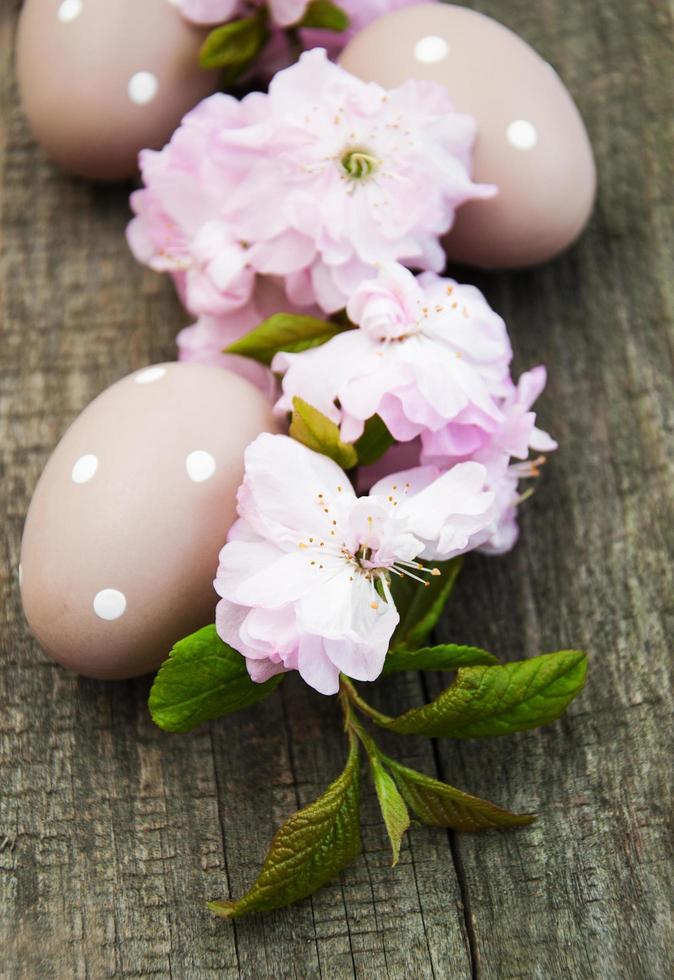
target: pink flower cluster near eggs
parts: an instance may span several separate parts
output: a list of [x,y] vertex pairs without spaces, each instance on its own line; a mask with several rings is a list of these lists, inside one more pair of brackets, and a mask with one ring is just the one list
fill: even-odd
[[410,81],[391,91],[360,81],[328,61],[323,49],[305,53],[297,64],[274,77],[268,94],[253,93],[240,101],[221,93],[208,99],[187,115],[169,144],[161,152],[145,151],[140,156],[145,187],[131,196],[136,217],[129,227],[129,243],[138,260],[174,275],[189,311],[196,316],[222,316],[249,303],[259,276],[281,277],[289,302],[304,306],[316,305],[329,314],[344,307],[359,284],[372,275],[380,262],[402,261],[417,268],[441,271],[445,261],[440,239],[452,224],[456,208],[466,200],[492,195],[494,187],[474,184],[470,178],[470,152],[476,130],[472,118],[454,111],[447,92],[435,83]]
[[346,331],[319,347],[300,353],[278,353],[272,368],[283,376],[282,395],[275,407],[281,416],[291,409],[294,397],[299,396],[339,424],[344,441],[354,441],[362,435],[366,420],[378,414],[398,443],[414,442],[407,459],[437,466],[437,473],[466,460],[477,460],[486,467],[489,487],[496,492],[498,503],[490,536],[482,543],[486,551],[501,552],[510,549],[518,536],[515,512],[518,479],[537,472],[528,465],[510,465],[511,456],[526,462],[530,449],[544,453],[556,449],[556,442],[535,426],[535,414],[529,410],[545,386],[545,369],[541,366],[524,375],[516,386],[510,374],[511,347],[504,321],[491,309],[478,289],[429,273],[415,277],[399,263],[383,267],[377,278],[362,283],[349,302],[347,312],[359,329]]
[[368,497],[357,497],[347,476],[334,462],[284,435],[260,435],[245,452],[245,477],[238,496],[239,519],[221,553],[215,588],[222,598],[217,608],[216,621],[220,637],[246,656],[251,679],[261,682],[282,671],[298,670],[305,681],[324,695],[338,693],[340,671],[357,680],[372,681],[379,676],[399,617],[389,587],[390,575],[431,575],[435,572],[419,559],[446,560],[465,551],[480,541],[492,518],[494,493],[484,491],[486,471],[477,463],[461,463],[437,479],[422,468],[398,474],[373,487]]
[[[133,194],[129,242],[138,260],[172,275],[184,305],[197,320],[178,337],[181,359],[221,364],[243,373],[276,400],[276,414],[285,419],[298,397],[338,427],[342,442],[353,444],[377,415],[395,441],[391,450],[353,481],[370,493],[358,498],[347,475],[332,460],[286,436],[261,436],[248,448],[236,522],[219,557],[217,627],[221,637],[245,656],[251,678],[259,683],[282,671],[296,670],[316,689],[326,694],[338,691],[340,670],[358,680],[373,680],[379,675],[399,616],[390,586],[395,576],[435,574],[425,561],[442,561],[475,548],[494,555],[508,550],[516,541],[520,480],[538,475],[543,453],[557,446],[537,425],[532,406],[545,384],[545,369],[539,366],[515,381],[511,374],[512,349],[505,324],[476,288],[439,276],[446,260],[440,243],[462,202],[492,196],[497,189],[470,179],[475,120],[454,110],[445,89],[431,82],[410,81],[392,91],[359,80],[330,62],[324,49],[314,49],[274,77],[267,94],[253,93],[240,100],[221,94],[208,98],[188,114],[166,148],[140,156],[145,187]],[[279,348],[270,369],[224,351],[275,312],[330,316],[344,310],[349,327],[319,346],[291,353]]]
[[285,437],[259,437],[246,453],[246,476],[239,494],[239,520],[222,552],[215,586],[222,599],[216,612],[219,635],[246,656],[251,677],[262,682],[282,670],[297,669],[308,683],[324,694],[337,692],[339,671],[361,681],[378,677],[398,618],[388,584],[392,575],[433,573],[419,560],[442,561],[476,548],[494,554],[510,549],[517,537],[518,480],[536,475],[540,460],[527,461],[530,452],[552,451],[557,444],[536,426],[531,406],[545,385],[545,369],[538,367],[514,383],[510,374],[511,348],[505,325],[476,289],[427,273],[416,278],[400,264],[391,264],[356,290],[346,309],[358,329],[345,331],[319,347],[296,354],[278,353],[272,367],[284,377],[277,412],[284,416],[298,395],[339,424],[345,442],[361,437],[366,420],[378,414],[398,443],[409,443],[416,465],[378,480],[367,497],[357,498],[346,475],[332,462]]

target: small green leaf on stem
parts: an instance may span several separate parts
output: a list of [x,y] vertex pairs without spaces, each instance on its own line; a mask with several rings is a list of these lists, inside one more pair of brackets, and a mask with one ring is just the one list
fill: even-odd
[[188,732],[206,721],[228,714],[264,699],[277,687],[282,675],[277,676],[262,684],[253,683],[248,674],[244,657],[221,640],[216,631],[212,624],[178,642],[162,665],[153,682],[148,702],[153,721],[162,729],[172,732]]
[[402,765],[389,758],[385,758],[386,765],[392,772],[401,794],[409,807],[419,819],[430,826],[450,828],[468,832],[528,825],[536,819],[534,814],[515,814],[490,802],[460,791],[451,786]]
[[381,811],[392,848],[392,867],[398,863],[401,845],[404,835],[410,826],[410,819],[406,804],[397,787],[395,782],[386,770],[377,756],[370,756],[370,762],[374,783]]
[[397,578],[392,584],[392,595],[400,616],[400,621],[392,637],[391,649],[414,650],[422,646],[437,623],[453,589],[462,565],[461,557],[436,565],[442,574],[430,578],[427,585],[422,585],[410,578]]
[[250,912],[265,911],[289,905],[307,896],[329,881],[354,860],[361,850],[359,817],[359,769],[358,742],[354,734],[350,733],[350,749],[345,769],[322,796],[292,816],[279,830],[273,840],[258,879],[247,893],[237,901],[219,901],[209,903],[209,908],[218,915],[227,918],[239,917]]
[[296,26],[304,28],[317,28],[340,32],[344,31],[349,27],[350,21],[345,11],[331,0],[311,0],[301,20]]
[[226,348],[224,353],[235,354],[253,359],[268,366],[272,363],[274,356],[281,351],[297,353],[321,345],[341,333],[350,328],[311,316],[287,313],[277,313],[266,319],[253,330]]
[[498,665],[499,661],[491,654],[479,648],[450,644],[444,644],[432,647],[425,647],[415,651],[401,650],[393,650],[387,655],[382,673],[384,675],[399,671],[410,670],[456,670],[462,667],[482,665]]
[[435,737],[470,738],[502,735],[547,724],[558,718],[584,685],[587,665],[586,655],[578,651],[562,651],[498,666],[478,666],[459,669],[455,681],[432,702],[385,722],[384,727],[402,734],[417,734]]
[[293,410],[289,433],[294,438],[311,449],[329,457],[345,470],[351,469],[357,465],[358,460],[356,452],[353,446],[341,440],[339,428],[335,423],[322,413],[296,395],[293,399]]
[[363,433],[354,445],[357,453],[359,465],[364,466],[370,465],[378,461],[390,447],[394,444],[395,440],[380,416],[376,415],[366,421]]
[[251,16],[230,22],[216,28],[209,33],[200,50],[199,59],[202,68],[209,69],[226,68],[241,72],[253,61],[263,48],[269,36],[265,11],[261,10]]

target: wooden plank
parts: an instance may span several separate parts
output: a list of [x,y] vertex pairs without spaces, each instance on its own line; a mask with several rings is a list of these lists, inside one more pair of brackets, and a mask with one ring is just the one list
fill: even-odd
[[507,805],[540,811],[540,822],[533,829],[508,835],[462,836],[455,842],[463,888],[467,896],[476,974],[483,977],[663,978],[672,974],[671,828],[672,681],[671,677],[673,512],[672,499],[674,372],[672,318],[672,130],[665,122],[671,115],[671,22],[665,5],[642,2],[545,3],[542,10],[511,0],[506,4],[481,4],[532,42],[554,64],[571,87],[587,120],[599,165],[599,200],[590,232],[572,254],[540,271],[509,277],[484,277],[481,283],[508,320],[522,367],[543,360],[551,370],[543,411],[562,447],[550,461],[536,497],[524,510],[522,542],[506,559],[469,561],[441,635],[483,645],[507,659],[570,646],[584,647],[592,657],[587,689],[563,721],[544,730],[500,740],[439,745],[439,756],[444,777]]
[[[25,631],[15,578],[23,515],[41,467],[68,422],[105,386],[139,365],[174,356],[173,335],[186,322],[167,283],[135,266],[123,241],[128,188],[94,188],[55,174],[35,149],[18,110],[9,60],[17,3],[0,11],[0,153],[2,201],[0,444],[2,510],[0,714],[0,976],[14,977],[328,977],[664,977],[671,974],[672,937],[665,853],[671,734],[666,634],[671,635],[671,463],[672,345],[671,322],[671,134],[665,134],[668,18],[667,8],[640,0],[530,4],[522,0],[490,0],[478,6],[523,34],[561,70],[589,121],[600,165],[601,197],[589,236],[569,256],[529,274],[473,277],[508,319],[523,368],[543,359],[552,373],[543,413],[563,445],[525,513],[522,543],[507,559],[470,559],[441,635],[486,645],[506,659],[579,643],[593,659],[587,692],[563,721],[543,731],[491,742],[433,745],[421,739],[396,739],[386,743],[402,760],[511,807],[541,811],[534,830],[474,838],[414,829],[394,872],[371,794],[364,804],[364,857],[335,884],[293,909],[228,925],[204,912],[205,899],[240,893],[252,881],[274,828],[297,806],[316,796],[339,769],[344,755],[334,707],[292,679],[278,699],[184,738],[154,730],[145,708],[148,681],[111,684],[80,680],[49,664]],[[437,690],[438,679],[406,677],[384,681],[376,700],[393,712]]]

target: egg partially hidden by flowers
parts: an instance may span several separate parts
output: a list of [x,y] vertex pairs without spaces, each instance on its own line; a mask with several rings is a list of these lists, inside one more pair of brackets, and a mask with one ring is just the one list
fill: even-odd
[[474,149],[473,181],[497,184],[500,193],[491,199],[469,201],[458,210],[455,223],[444,244],[450,260],[485,267],[515,268],[541,263],[559,254],[577,238],[589,218],[595,196],[595,166],[587,133],[575,104],[554,69],[517,35],[488,17],[467,8],[442,3],[416,5],[385,15],[361,31],[345,48],[339,63],[360,78],[393,88],[409,78],[429,79],[446,87],[457,110],[474,115],[479,130]]
[[236,492],[243,476],[243,450],[260,432],[276,430],[269,402],[252,384],[224,369],[197,364],[166,363],[145,368],[119,381],[94,400],[69,428],[49,460],[33,496],[23,535],[20,575],[24,612],[38,641],[51,658],[81,674],[103,678],[124,678],[140,675],[157,668],[178,639],[213,620],[217,598],[212,585],[220,551],[235,517]]
[[208,30],[186,22],[169,0],[26,0],[20,17],[17,40],[17,72],[22,103],[33,133],[49,158],[69,172],[94,180],[119,180],[135,174],[138,151],[144,147],[161,148],[190,108],[217,89],[218,74],[201,70],[197,55]]

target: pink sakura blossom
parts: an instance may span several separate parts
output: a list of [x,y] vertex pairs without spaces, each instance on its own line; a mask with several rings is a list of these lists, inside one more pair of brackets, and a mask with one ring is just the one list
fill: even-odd
[[260,683],[280,672],[297,669],[306,682],[325,695],[338,691],[340,670],[357,680],[374,680],[382,670],[390,639],[399,620],[390,589],[391,576],[411,575],[418,578],[438,573],[418,559],[443,560],[464,551],[491,521],[493,494],[484,491],[485,468],[475,463],[460,464],[433,481],[433,467],[410,471],[400,482],[391,476],[382,492],[376,486],[368,497],[357,497],[346,475],[335,463],[286,436],[262,434],[245,451],[245,478],[238,495],[238,519],[222,551],[214,585],[221,598],[215,615],[219,636],[245,656],[251,679]]
[[411,80],[390,92],[375,84],[363,82],[328,61],[324,49],[305,52],[297,64],[275,76],[269,89],[270,112],[280,127],[272,155],[277,190],[249,230],[249,238],[267,237],[269,262],[276,262],[279,245],[266,226],[272,214],[280,228],[290,228],[313,244],[316,255],[298,271],[287,275],[288,294],[299,303],[313,299],[328,313],[343,307],[360,283],[374,274],[377,264],[396,261],[423,269],[441,270],[446,260],[439,239],[451,226],[456,208],[469,199],[490,196],[495,188],[472,183],[469,173],[475,123],[472,117],[455,112],[445,88],[434,83]]
[[243,9],[243,0],[177,0],[176,5],[185,18],[197,24],[222,24],[239,16]]
[[511,389],[509,368],[512,352],[505,325],[476,289],[430,273],[416,277],[399,264],[383,265],[377,278],[363,282],[347,304],[348,315],[359,328],[342,333],[323,346],[297,354],[278,353],[272,368],[283,375],[283,394],[276,407],[280,414],[289,410],[297,394],[340,425],[343,440],[352,442],[361,435],[366,420],[378,413],[396,440],[407,443],[420,435],[423,444],[440,433],[447,445],[466,456],[478,449],[503,425],[505,418],[499,403]]
[[[128,242],[136,259],[158,271],[167,271],[172,275],[190,312],[215,316],[249,302],[255,280],[255,271],[249,263],[247,251],[228,215],[233,198],[245,183],[253,159],[268,137],[263,101],[255,94],[240,102],[228,95],[216,94],[188,113],[168,144],[160,151],[143,150],[140,155],[140,167],[145,187],[133,193],[130,204],[136,216],[127,228]],[[219,143],[230,135],[240,143],[235,153],[223,148]]]
[[[500,404],[503,422],[487,441],[476,451],[469,453],[446,452],[441,438],[428,441],[421,452],[421,462],[435,465],[434,473],[437,478],[442,472],[470,459],[485,466],[487,473],[487,485],[495,493],[494,518],[480,545],[480,550],[490,554],[500,554],[512,549],[518,537],[517,508],[528,492],[522,495],[519,490],[519,480],[537,477],[545,460],[544,454],[557,449],[557,443],[545,432],[536,426],[536,416],[531,407],[545,388],[546,372],[542,365],[520,376],[517,386],[513,385]],[[529,460],[530,450],[539,455]]]
[[377,85],[364,83],[328,61],[324,50],[306,52],[297,64],[275,76],[268,94],[252,93],[240,102],[221,93],[206,100],[187,115],[169,143],[161,152],[143,151],[140,162],[145,188],[132,195],[131,203],[136,216],[128,228],[129,243],[138,260],[174,276],[192,314],[217,316],[248,303],[258,274],[283,277],[288,298],[299,306],[316,303],[327,313],[342,308],[362,281],[373,276],[379,263],[401,261],[420,268],[440,270],[445,262],[439,238],[451,225],[456,207],[468,199],[488,195],[493,189],[472,183],[468,172],[475,125],[471,117],[454,112],[445,88],[430,82],[410,81],[389,92]]
[[[386,484],[385,475],[394,471],[398,479],[401,467],[421,467],[429,479],[436,479],[457,464],[468,461],[478,462],[485,467],[487,474],[486,487],[494,493],[493,520],[470,545],[487,554],[503,554],[515,546],[519,533],[517,517],[519,506],[531,493],[531,489],[520,492],[519,481],[537,478],[546,459],[545,454],[557,448],[557,443],[546,433],[535,426],[536,416],[530,409],[545,387],[546,370],[540,366],[522,374],[517,385],[511,385],[507,395],[498,402],[504,421],[476,452],[460,454],[442,453],[442,439],[435,439],[433,451],[423,450],[420,439],[394,445],[376,464],[359,470],[358,485],[362,493],[379,480],[379,493]],[[530,451],[537,455],[529,459]]]
[[310,0],[265,0],[232,0],[179,0],[177,5],[184,17],[198,24],[223,24],[231,20],[248,15],[254,7],[267,6],[273,22],[280,27],[286,27],[299,22]]

